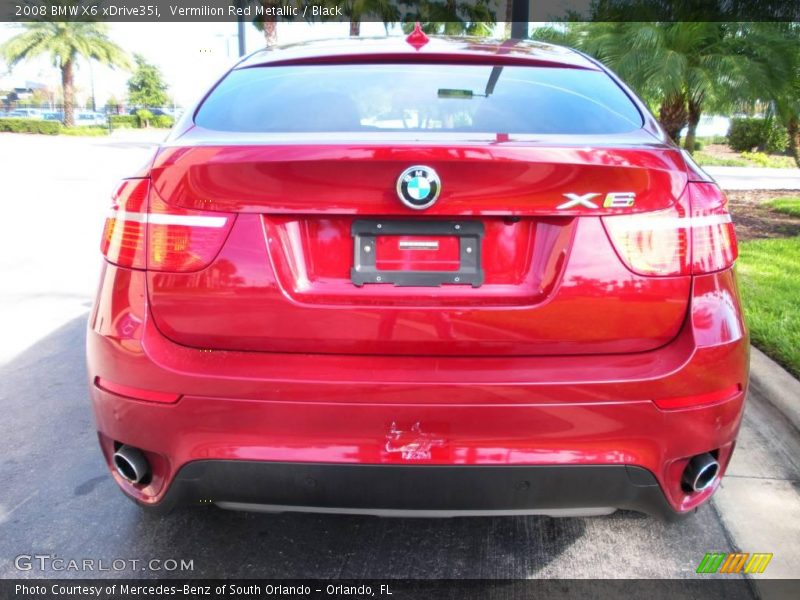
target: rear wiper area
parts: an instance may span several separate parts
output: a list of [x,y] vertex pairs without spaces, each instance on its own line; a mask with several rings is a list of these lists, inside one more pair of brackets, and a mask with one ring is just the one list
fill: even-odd
[[454,99],[471,99],[474,97],[488,97],[492,94],[501,74],[503,70],[503,66],[494,66],[492,70],[483,94],[479,94],[469,89],[455,89],[439,88],[437,94],[439,98]]

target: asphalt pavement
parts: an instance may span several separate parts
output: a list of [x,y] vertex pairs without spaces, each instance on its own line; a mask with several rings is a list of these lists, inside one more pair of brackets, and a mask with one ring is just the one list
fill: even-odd
[[[670,525],[629,511],[599,518],[504,517],[500,518],[409,519],[298,514],[273,515],[227,512],[214,507],[182,509],[164,518],[144,514],[117,490],[101,459],[87,396],[84,350],[86,318],[97,281],[100,232],[114,182],[148,158],[151,139],[137,132],[125,138],[93,139],[0,135],[0,148],[6,213],[0,223],[0,274],[3,280],[0,302],[0,464],[0,577],[129,577],[180,576],[361,578],[365,577],[472,578],[585,577],[696,578],[695,569],[706,552],[772,552],[775,556],[764,576],[799,576],[800,560],[800,434],[755,388],[750,395],[740,440],[730,471],[715,499],[689,519]],[[90,572],[18,570],[15,557],[36,554],[75,560],[125,561],[123,569]],[[140,566],[154,560],[192,561],[192,571],[150,571]]]
[[738,167],[710,167],[702,167],[706,172],[716,179],[720,186],[728,190],[800,190],[800,169],[766,168]]

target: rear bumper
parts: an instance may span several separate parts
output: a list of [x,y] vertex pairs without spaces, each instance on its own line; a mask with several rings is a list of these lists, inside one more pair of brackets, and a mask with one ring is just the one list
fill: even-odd
[[[686,494],[679,483],[689,457],[712,451],[725,470],[739,429],[748,375],[748,341],[737,307],[731,273],[722,273],[695,283],[694,308],[678,338],[658,350],[631,355],[455,358],[309,355],[206,351],[179,346],[162,335],[147,314],[144,274],[106,266],[87,338],[91,394],[101,445],[110,466],[115,444],[124,443],[144,450],[154,470],[150,484],[136,487],[115,476],[123,491],[141,503],[151,505],[184,501],[349,509],[453,511],[512,511],[553,513],[554,509],[630,508],[661,516],[686,513],[709,498],[719,482],[700,494]],[[148,401],[136,395],[136,388],[175,395],[174,402]],[[320,482],[325,494],[302,488],[307,478]],[[678,399],[677,409],[665,410],[655,404],[662,399]],[[103,381],[128,387],[130,393],[111,392]],[[523,494],[511,491],[522,480],[531,484]],[[420,496],[419,505],[399,501],[410,494]],[[629,481],[632,468],[643,474],[639,484]]]

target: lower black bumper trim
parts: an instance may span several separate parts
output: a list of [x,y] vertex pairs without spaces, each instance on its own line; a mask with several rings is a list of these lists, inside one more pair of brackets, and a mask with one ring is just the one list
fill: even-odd
[[397,515],[418,511],[431,513],[474,514],[482,513],[513,514],[538,513],[568,514],[573,509],[593,509],[599,514],[606,508],[636,510],[668,521],[684,516],[671,508],[652,473],[640,467],[620,465],[517,466],[362,465],[352,464],[263,462],[257,461],[204,460],[189,463],[180,469],[161,504],[165,508],[180,504],[219,504],[234,508],[255,505],[279,507],[283,510],[320,508],[322,512],[340,512]]

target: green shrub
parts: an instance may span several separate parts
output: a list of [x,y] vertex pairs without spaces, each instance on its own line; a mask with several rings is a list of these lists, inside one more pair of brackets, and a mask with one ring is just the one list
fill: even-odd
[[762,152],[771,153],[783,153],[788,145],[788,135],[785,129],[775,119],[745,118],[732,120],[728,136],[728,145],[736,152],[747,152],[757,149]]
[[764,119],[732,119],[728,135],[729,145],[736,152],[750,151],[758,146],[765,139],[764,123]]
[[788,156],[783,156],[769,155],[762,152],[744,152],[740,154],[746,160],[750,161],[759,167],[776,168],[793,168],[796,166],[793,159]]
[[168,115],[156,115],[151,119],[150,123],[152,127],[159,128],[164,128],[166,129],[171,128],[174,124],[174,118]]
[[140,127],[147,128],[154,117],[153,113],[147,109],[143,108],[136,111],[136,115],[139,119]]
[[789,138],[786,128],[781,125],[776,121],[772,120],[769,125],[767,138],[763,147],[759,147],[759,150],[771,154],[781,154],[785,152],[788,146]]
[[0,118],[0,132],[28,133],[32,133],[50,135],[57,135],[62,131],[63,127],[61,123],[56,121],[25,119],[16,119]]
[[112,128],[139,128],[140,124],[138,116],[134,115],[111,115],[108,117]]
[[702,151],[705,145],[703,141],[699,140],[696,139],[694,143],[694,151]]
[[83,136],[92,137],[109,135],[108,129],[102,126],[75,126],[77,127],[63,128],[60,133],[63,135],[72,136]]
[[769,156],[764,153],[760,152],[742,152],[741,155],[744,158],[752,162],[756,165],[760,167],[767,167],[769,160]]

